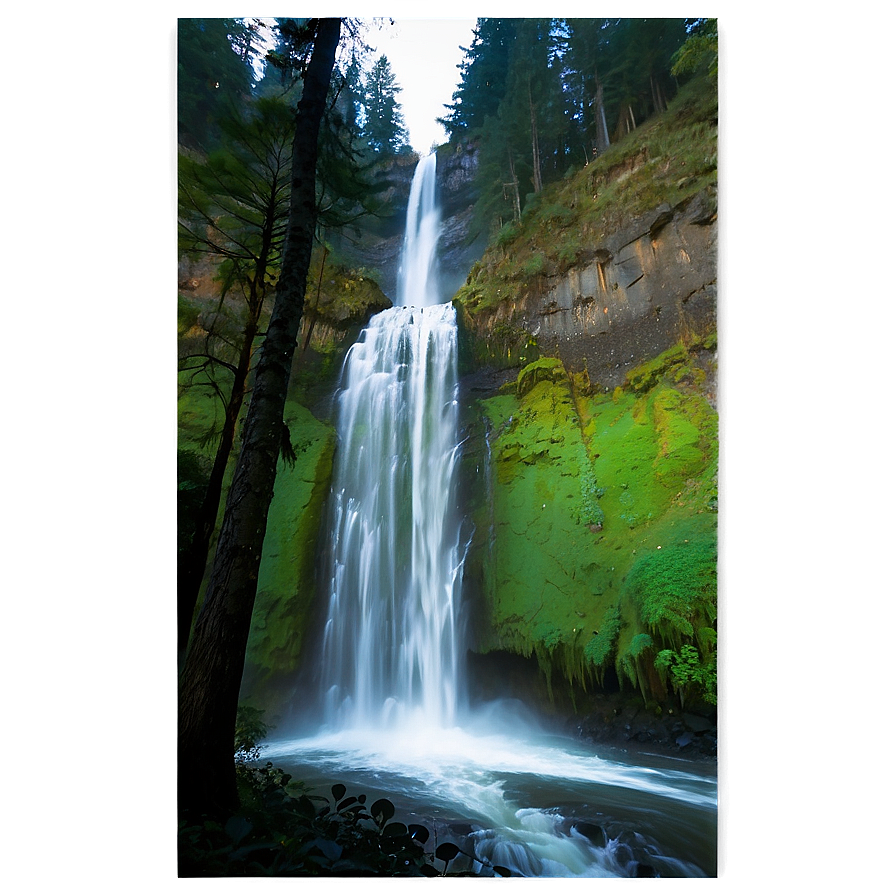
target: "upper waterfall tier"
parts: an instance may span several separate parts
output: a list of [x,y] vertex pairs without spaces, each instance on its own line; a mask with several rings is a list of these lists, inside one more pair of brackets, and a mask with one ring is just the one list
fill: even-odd
[[411,186],[398,287],[398,305],[413,305],[419,307],[441,303],[438,285],[438,266],[436,250],[441,228],[441,220],[436,198],[436,154],[432,153],[418,163]]

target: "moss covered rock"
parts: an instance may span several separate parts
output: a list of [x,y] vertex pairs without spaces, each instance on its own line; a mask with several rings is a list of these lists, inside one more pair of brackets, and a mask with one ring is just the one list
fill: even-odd
[[257,593],[248,643],[241,699],[254,706],[276,712],[293,693],[301,649],[315,591],[314,566],[317,541],[331,474],[335,437],[332,427],[319,421],[302,405],[288,403],[285,414],[296,456],[293,467],[280,460],[273,499],[269,512]]
[[514,390],[477,403],[486,423],[489,463],[485,493],[476,510],[477,529],[490,534],[480,542],[470,567],[484,598],[477,650],[505,650],[536,658],[548,679],[591,688],[612,668],[622,683],[639,688],[646,698],[662,698],[672,687],[655,662],[659,651],[693,643],[703,660],[715,659],[707,632],[715,623],[717,415],[702,394],[684,389],[669,371],[685,362],[695,365],[686,353],[658,364],[614,395],[579,393],[558,359],[542,359],[521,371]]

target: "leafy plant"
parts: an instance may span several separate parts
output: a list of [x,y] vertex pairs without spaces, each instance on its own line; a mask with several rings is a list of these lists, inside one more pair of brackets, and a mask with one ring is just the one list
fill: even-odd
[[690,645],[684,645],[677,651],[667,649],[659,652],[655,661],[655,668],[670,675],[672,684],[677,691],[683,707],[695,696],[714,706],[717,702],[717,667],[715,651],[706,660],[701,660],[697,647]]
[[[453,843],[442,842],[431,855],[424,848],[431,836],[424,826],[394,821],[395,809],[393,802],[381,797],[368,806],[366,795],[349,796],[343,783],[333,784],[327,796],[314,795],[269,762],[259,767],[237,762],[240,810],[227,818],[182,819],[178,827],[179,869],[180,877],[309,876],[469,876],[474,872],[448,872],[448,864],[458,855],[464,854],[482,866],[481,875],[510,876],[510,870],[467,854]],[[235,741],[238,754],[258,754],[255,738],[267,732],[259,710],[241,706]],[[434,865],[436,859],[444,864],[440,871]]]
[[235,759],[239,762],[258,761],[260,754],[259,744],[267,735],[269,730],[267,725],[263,720],[264,711],[244,704],[238,705],[234,738],[234,751]]

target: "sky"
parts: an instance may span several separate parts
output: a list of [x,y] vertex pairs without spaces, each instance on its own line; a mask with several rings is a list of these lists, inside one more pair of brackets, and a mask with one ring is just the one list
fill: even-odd
[[372,48],[365,66],[369,69],[381,54],[387,57],[401,91],[397,98],[408,130],[411,147],[421,155],[427,155],[433,143],[440,144],[446,141],[448,134],[435,120],[445,115],[460,78],[458,66],[472,41],[476,17],[438,19],[392,18],[366,19],[371,24],[362,39]]
[[442,144],[448,137],[443,127],[435,119],[444,115],[460,79],[459,65],[464,55],[462,49],[470,46],[476,18],[462,19],[394,19],[394,24],[371,28],[364,38],[373,48],[371,63],[381,55],[386,55],[402,92],[398,97],[413,149],[422,155],[427,154],[433,143]]

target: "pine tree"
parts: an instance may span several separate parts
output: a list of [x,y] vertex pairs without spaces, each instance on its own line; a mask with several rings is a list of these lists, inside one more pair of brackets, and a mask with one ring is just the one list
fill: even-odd
[[459,67],[461,75],[458,87],[454,93],[452,106],[445,106],[450,111],[438,121],[446,128],[453,142],[471,135],[484,126],[488,117],[495,117],[505,92],[511,51],[515,40],[518,20],[498,18],[479,18],[472,41]]
[[242,440],[242,446],[227,501],[208,588],[180,680],[178,751],[178,786],[181,813],[194,817],[207,812],[224,815],[237,801],[233,746],[237,705],[264,538],[284,428],[283,413],[292,360],[303,312],[306,285],[316,225],[315,175],[319,133],[340,33],[340,19],[321,19],[315,25],[314,48],[305,74],[302,98],[296,110],[292,157],[289,221],[284,241],[282,272],[278,282],[275,303],[262,347]]
[[394,155],[406,150],[409,139],[400,106],[396,98],[400,88],[386,56],[382,54],[376,61],[363,86],[363,102],[365,117],[363,132],[369,151],[376,155],[390,154]]
[[[189,546],[178,558],[178,654],[183,655],[206,566],[210,542],[219,510],[225,472],[236,437],[237,419],[242,409],[262,310],[274,272],[278,267],[288,204],[293,115],[287,104],[275,98],[262,98],[252,104],[246,113],[221,120],[222,147],[205,158],[182,154],[179,160],[179,247],[186,255],[206,255],[218,264],[222,287],[221,302],[201,345],[181,356],[179,369],[188,375],[191,388],[208,389],[222,398],[225,419],[217,436],[218,445],[203,500],[195,516],[194,529]],[[230,293],[240,293],[244,301],[243,313],[233,333],[222,332],[221,321],[226,321],[225,300]]]

